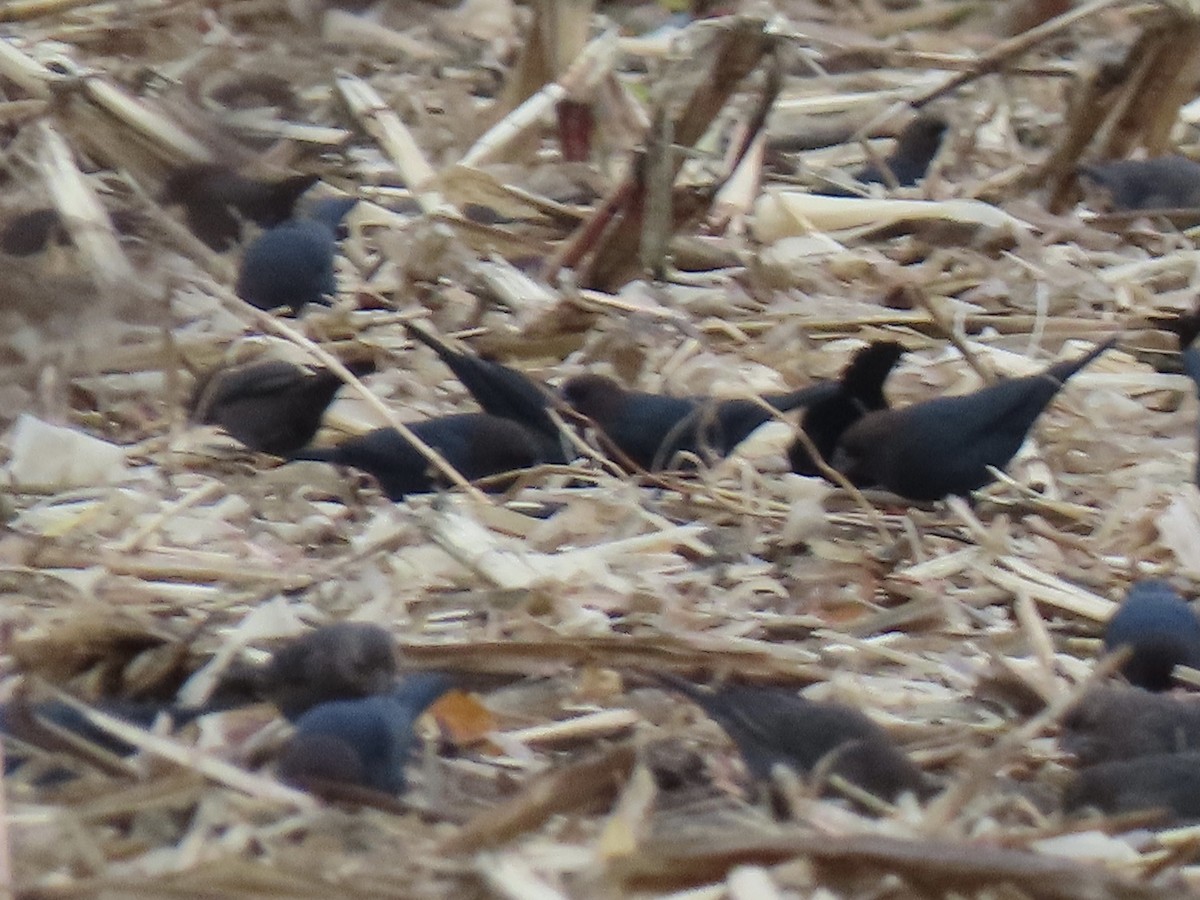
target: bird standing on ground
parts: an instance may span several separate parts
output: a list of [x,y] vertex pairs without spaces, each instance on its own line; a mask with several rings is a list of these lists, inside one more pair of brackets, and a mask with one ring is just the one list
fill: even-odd
[[1080,166],[1078,171],[1082,179],[1108,192],[1113,208],[1118,211],[1130,211],[1164,209],[1182,209],[1200,207],[1200,164],[1182,156],[1173,155],[1141,160],[1119,160]]
[[[308,445],[318,430],[324,414],[343,382],[339,376],[325,368],[309,369],[281,360],[263,360],[216,370],[200,380],[189,405],[189,418],[195,423],[218,425],[250,449],[286,457]],[[345,362],[351,372],[360,377],[376,370],[371,360]]]
[[901,409],[871,411],[844,432],[833,454],[832,465],[856,484],[881,487],[912,501],[935,501],[952,494],[964,496],[994,480],[988,468],[1003,469],[1015,455],[1041,413],[1070,377],[1115,344],[1115,337],[1075,360],[1057,363],[1038,375],[1003,380],[968,395],[930,399]]
[[[861,184],[889,184],[883,169],[890,173],[899,187],[911,187],[924,178],[933,160],[940,149],[947,127],[946,121],[938,116],[924,114],[916,117],[900,132],[892,152],[882,160],[882,166],[871,162],[857,172],[854,177]],[[828,196],[856,197],[862,194],[837,185],[829,185],[813,192]]]
[[416,740],[414,725],[423,712],[451,687],[450,679],[438,672],[412,675],[388,694],[324,703],[311,708],[296,720],[296,732],[280,758],[278,769],[281,779],[304,787],[314,781],[349,783],[396,795],[404,790],[406,783],[404,769]]
[[691,699],[720,725],[736,745],[754,778],[765,781],[778,762],[807,775],[820,765],[828,765],[828,771],[883,799],[892,800],[907,790],[923,796],[929,786],[923,773],[893,745],[886,732],[862,713],[844,704],[811,701],[788,689],[727,683],[714,690],[707,690],[676,676],[657,673],[653,677]]
[[[484,413],[467,413],[440,417],[407,424],[414,434],[435,450],[466,480],[474,481],[546,463],[545,442],[540,435],[514,421]],[[353,467],[372,474],[389,500],[399,501],[409,494],[431,492],[445,481],[425,457],[393,428],[381,428],[350,439],[334,447],[304,449],[292,455],[293,460],[321,461]]]
[[563,463],[567,461],[562,449],[562,435],[547,411],[558,402],[546,387],[511,367],[467,353],[457,351],[438,338],[412,323],[405,323],[409,334],[433,350],[450,369],[486,413],[514,421],[545,438],[545,462]]
[[160,198],[165,205],[183,205],[186,224],[196,236],[213,250],[224,251],[241,240],[243,219],[267,229],[289,220],[299,197],[319,180],[319,176],[310,174],[289,176],[277,181],[248,178],[223,165],[197,164],[176,169],[165,181]]
[[679,452],[689,452],[706,459],[723,458],[756,429],[773,418],[772,411],[786,412],[831,396],[837,391],[837,381],[823,381],[792,392],[764,396],[761,403],[748,399],[718,399],[699,397],[677,397],[627,390],[607,376],[588,374],[571,378],[562,385],[560,392],[567,403],[578,413],[587,417],[630,462],[647,471],[656,471],[668,466]]
[[[839,377],[836,390],[831,396],[809,403],[801,417],[800,425],[823,459],[828,463],[842,434],[868,412],[888,408],[883,393],[883,384],[904,351],[900,344],[889,341],[876,341],[858,351]],[[793,471],[801,475],[816,476],[821,474],[803,442],[797,440],[789,447],[788,454]]]
[[1171,676],[1176,664],[1200,669],[1200,622],[1191,606],[1165,581],[1145,580],[1134,583],[1130,588],[1125,600],[1107,624],[1104,637],[1105,647],[1111,651],[1128,646],[1132,653],[1122,666],[1122,672],[1132,684],[1153,691],[1164,691],[1172,686]]
[[352,197],[340,202],[314,204],[313,211],[318,218],[291,219],[266,230],[248,246],[243,255],[235,289],[238,296],[255,307],[265,310],[287,307],[297,316],[309,303],[328,305],[327,297],[337,293],[334,264],[337,230],[345,214],[354,204]]

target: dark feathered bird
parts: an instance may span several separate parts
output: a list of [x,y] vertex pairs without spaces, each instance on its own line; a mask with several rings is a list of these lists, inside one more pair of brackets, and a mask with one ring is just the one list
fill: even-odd
[[[414,434],[440,453],[466,480],[473,481],[546,463],[544,441],[540,435],[514,421],[484,413],[470,413],[446,416],[408,424]],[[445,481],[418,450],[392,428],[381,428],[328,448],[308,448],[293,455],[293,459],[322,461],[357,468],[374,476],[384,493],[392,500],[399,500],[409,494],[431,492]]]
[[324,223],[313,220],[291,220],[267,230],[248,246],[243,256],[236,284],[236,293],[245,301],[262,310],[271,310],[287,306],[295,316],[310,303],[329,305],[328,298],[337,292],[334,261],[336,245],[334,232]]
[[1156,754],[1200,750],[1200,698],[1153,692],[1125,685],[1104,685],[1093,689],[1063,717],[1059,742],[1063,750],[1076,756],[1083,766]]
[[1172,818],[1191,820],[1200,819],[1200,752],[1186,752],[1154,755],[1090,766],[1080,770],[1064,794],[1064,808],[1069,812],[1086,807],[1094,807],[1109,815],[1159,809],[1168,812]]
[[[560,389],[561,396],[577,412],[591,420],[622,454],[642,469],[653,471],[669,465],[677,454],[686,451],[707,459],[725,457],[755,430],[773,417],[771,411],[751,399],[718,399],[699,397],[677,397],[627,390],[612,379],[602,375],[588,374],[569,379]],[[786,412],[831,396],[837,391],[837,382],[825,380],[793,392],[765,395],[762,399],[772,410]]]
[[[51,243],[61,246],[72,244],[70,235],[57,209],[46,207],[28,210],[12,217],[0,229],[0,251],[13,256],[31,256],[46,250]],[[133,234],[144,224],[144,216],[132,209],[109,209],[107,213],[114,228],[121,234]]]
[[[918,115],[898,135],[896,146],[883,162],[894,177],[898,185],[905,187],[914,185],[925,176],[931,163],[939,150],[947,128],[945,120],[933,115]],[[873,162],[856,174],[856,179],[863,183],[887,183],[884,174]]]
[[398,673],[393,641],[388,632],[376,625],[360,622],[340,622],[320,627],[289,642],[275,651],[270,660],[256,675],[258,694],[275,704],[286,717],[293,720],[317,704],[387,693],[392,687]]
[[[827,464],[842,434],[867,412],[888,408],[882,386],[904,351],[900,344],[889,341],[876,341],[858,351],[839,377],[836,390],[832,395],[808,404],[799,424]],[[793,471],[801,475],[816,476],[821,474],[804,444],[798,440],[789,447],[788,454]]]
[[857,484],[880,486],[913,501],[934,501],[953,494],[964,496],[992,481],[988,466],[1003,469],[1017,452],[1037,418],[1070,377],[1115,344],[1115,338],[1100,345],[1079,359],[1057,363],[1038,375],[1004,380],[967,395],[932,399],[900,409],[886,409],[869,413],[845,431],[833,454],[832,465]]
[[296,720],[296,731],[280,759],[278,769],[281,779],[304,786],[314,781],[343,782],[397,795],[404,790],[406,782],[404,769],[416,740],[414,724],[424,711],[451,687],[450,680],[439,672],[412,675],[393,691],[385,695],[324,703],[310,709]]
[[[925,177],[930,165],[938,152],[947,129],[947,123],[939,117],[925,114],[916,117],[898,135],[896,144],[891,153],[881,161],[895,179],[896,185],[909,188]],[[888,184],[882,167],[872,162],[855,173],[855,179],[862,184]],[[828,185],[813,192],[829,196],[859,197],[858,193],[836,185]]]
[[1112,208],[1119,211],[1130,211],[1160,209],[1180,209],[1200,207],[1200,164],[1182,156],[1173,155],[1141,160],[1122,160],[1079,166],[1079,174],[1086,181],[1097,185],[1110,195]]
[[544,437],[546,441],[546,462],[566,463],[562,448],[562,435],[546,411],[558,401],[547,388],[520,372],[502,364],[482,358],[476,355],[455,350],[438,338],[411,323],[405,323],[408,333],[433,350],[450,369],[486,413],[515,421]]
[[820,765],[880,798],[892,800],[907,790],[922,795],[929,789],[924,774],[893,744],[886,733],[862,713],[842,704],[810,701],[787,689],[733,684],[727,684],[710,691],[673,675],[655,674],[655,678],[686,695],[717,721],[737,746],[751,773],[758,779],[766,780],[777,762],[807,775]]
[[275,181],[247,178],[222,165],[198,164],[185,166],[173,172],[164,184],[160,200],[167,205],[183,205],[187,225],[197,237],[212,249],[221,251],[241,241],[243,219],[267,229],[289,220],[299,197],[319,180],[318,175],[294,175]]
[[1177,664],[1200,669],[1200,622],[1190,605],[1165,582],[1153,580],[1135,582],[1130,588],[1125,600],[1107,624],[1104,637],[1105,646],[1111,651],[1128,645],[1132,652],[1121,671],[1131,683],[1152,691],[1164,691],[1172,686],[1171,674]]
[[[264,360],[217,370],[207,376],[198,384],[190,405],[190,419],[196,423],[218,425],[250,449],[287,457],[309,444],[319,428],[325,411],[343,383],[339,376],[323,368],[312,370],[281,360]],[[358,377],[376,370],[372,361],[352,361],[345,364]]]

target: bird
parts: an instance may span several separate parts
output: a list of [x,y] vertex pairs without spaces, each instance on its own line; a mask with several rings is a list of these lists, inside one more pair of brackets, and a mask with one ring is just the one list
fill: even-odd
[[[32,256],[46,250],[50,245],[67,246],[73,242],[58,210],[52,207],[41,207],[27,210],[15,215],[0,227],[0,251],[8,255],[21,257]],[[116,231],[123,235],[135,234],[144,224],[144,216],[132,209],[117,208],[107,210],[108,217]]]
[[1165,810],[1174,819],[1190,820],[1200,818],[1200,752],[1154,754],[1126,760],[1102,763],[1081,769],[1064,792],[1063,806],[1068,813],[1087,807],[1094,807],[1109,815],[1154,810]]
[[922,796],[930,789],[923,773],[893,744],[885,731],[860,712],[844,704],[811,701],[788,689],[728,683],[709,691],[680,677],[656,672],[652,677],[691,699],[722,727],[739,750],[751,774],[760,781],[767,781],[775,764],[781,763],[807,775],[820,765],[829,765],[828,771],[883,799],[892,800],[908,790]]
[[560,388],[560,395],[572,409],[592,422],[617,451],[637,467],[647,471],[663,470],[680,452],[689,452],[706,459],[725,457],[756,429],[773,418],[772,411],[786,412],[832,396],[839,389],[836,381],[821,381],[795,391],[762,396],[762,403],[740,398],[721,400],[704,397],[679,397],[628,390],[607,376],[591,373],[569,378]]
[[391,635],[381,627],[370,623],[345,621],[322,626],[290,641],[276,650],[267,664],[257,671],[255,680],[258,694],[274,703],[285,717],[294,721],[309,709],[322,703],[386,693],[393,687],[397,676],[397,663]]
[[1130,683],[1151,691],[1165,691],[1172,686],[1172,671],[1177,664],[1200,669],[1200,620],[1191,607],[1168,583],[1158,580],[1142,580],[1131,585],[1125,600],[1107,623],[1104,635],[1104,645],[1110,651],[1129,646],[1131,654],[1122,667],[1122,672]]
[[275,181],[250,178],[240,175],[227,166],[216,164],[193,164],[176,169],[165,180],[159,200],[166,205],[183,205],[186,224],[198,238],[213,250],[224,251],[241,241],[243,219],[265,228],[276,226],[290,219],[297,200],[320,179],[314,174],[291,175]]
[[[883,394],[883,384],[904,351],[900,344],[890,341],[876,341],[859,350],[839,377],[836,390],[832,395],[809,404],[800,418],[800,426],[825,461],[829,462],[842,434],[867,412],[884,409],[888,406]],[[807,476],[822,475],[802,441],[796,439],[787,450],[792,471]]]
[[970,394],[926,400],[900,409],[883,409],[867,413],[843,433],[829,462],[855,484],[881,487],[911,501],[935,501],[950,495],[964,496],[994,480],[987,467],[1003,469],[1019,449],[1036,419],[1071,376],[1116,344],[1114,337],[1077,359],[1054,364],[1041,373],[1027,377],[1005,379]]
[[412,674],[390,693],[355,699],[326,702],[313,707],[295,721],[295,733],[278,760],[278,774],[285,781],[304,787],[314,781],[348,783],[396,795],[402,793],[406,785],[404,768],[416,739],[414,725],[422,713],[451,687],[450,679],[441,673]]
[[327,297],[336,293],[334,262],[334,234],[322,223],[312,220],[291,220],[266,231],[247,247],[241,263],[235,289],[238,296],[255,307],[266,311],[288,306],[294,316],[310,303],[328,305]]
[[1200,164],[1182,156],[1169,155],[1141,160],[1122,160],[1094,163],[1081,166],[1077,170],[1083,180],[1100,188],[1108,193],[1113,208],[1118,211],[1132,211],[1162,209],[1182,209],[1200,207]]
[[1195,697],[1150,692],[1142,687],[1114,684],[1094,687],[1063,717],[1058,746],[1077,758],[1081,765],[1090,765],[1161,753],[1200,751],[1200,704]]
[[[325,368],[306,368],[280,359],[270,359],[217,369],[200,378],[189,404],[189,419],[195,423],[218,425],[251,450],[287,457],[307,446],[320,428],[323,415],[343,383],[339,375]],[[354,374],[360,377],[376,370],[372,360],[356,360],[343,363]]]
[[[439,453],[465,480],[474,481],[546,463],[544,442],[538,434],[512,420],[484,413],[465,413],[438,417],[408,424],[408,428],[419,438]],[[363,470],[373,476],[389,500],[398,501],[410,494],[434,491],[445,479],[432,471],[430,462],[394,428],[380,428],[327,448],[308,447],[293,454],[290,459],[327,462]]]
[[548,388],[520,372],[503,364],[453,349],[443,341],[413,323],[404,323],[410,335],[434,351],[450,369],[486,413],[518,422],[545,439],[546,462],[563,463],[567,462],[562,446],[562,435],[547,411],[559,402]]
[[[891,173],[899,187],[910,187],[925,177],[929,167],[939,150],[948,126],[944,119],[930,114],[922,114],[913,119],[899,134],[895,146],[890,154],[882,160],[882,167],[872,161],[853,175],[860,184],[888,184],[884,169]],[[861,194],[837,185],[827,185],[813,192],[824,195],[853,197]]]

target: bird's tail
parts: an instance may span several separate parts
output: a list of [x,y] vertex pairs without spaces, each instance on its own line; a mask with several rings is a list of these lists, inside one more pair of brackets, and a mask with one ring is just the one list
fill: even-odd
[[459,359],[462,355],[440,339],[412,322],[403,322],[405,329],[409,335],[431,349],[445,362]]
[[454,687],[454,679],[450,674],[436,671],[413,673],[405,678],[390,695],[393,699],[412,711],[414,716],[418,715],[445,693]]
[[1061,385],[1083,368],[1117,344],[1119,336],[1115,336],[1098,345],[1086,354],[1078,359],[1061,362],[1051,366],[1046,370],[1047,374]]

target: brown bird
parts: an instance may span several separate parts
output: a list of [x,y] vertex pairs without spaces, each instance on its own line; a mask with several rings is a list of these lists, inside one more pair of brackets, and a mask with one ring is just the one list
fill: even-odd
[[195,164],[176,169],[165,181],[160,198],[165,205],[183,205],[186,224],[199,239],[214,250],[223,251],[242,239],[242,221],[248,220],[264,228],[275,226],[291,218],[294,207],[299,197],[319,180],[319,176],[310,174],[289,176],[277,181],[260,180],[239,175],[227,166],[210,164]]
[[775,764],[781,763],[806,775],[825,762],[831,772],[881,798],[892,800],[907,790],[924,796],[931,788],[922,772],[895,746],[884,731],[862,713],[844,704],[813,702],[788,689],[727,683],[714,690],[707,690],[676,676],[656,672],[653,677],[691,699],[719,724],[737,746],[753,777],[767,781]]
[[1076,360],[1057,363],[1038,375],[1004,380],[967,395],[935,398],[900,409],[887,409],[870,412],[843,433],[830,463],[856,484],[880,486],[913,501],[935,501],[953,494],[964,496],[994,480],[987,467],[1003,469],[1013,458],[1039,416],[1070,377],[1115,344],[1115,337]]
[[[340,377],[325,368],[309,369],[281,360],[263,360],[216,370],[199,381],[189,406],[189,419],[195,423],[218,425],[250,449],[286,458],[309,444],[319,428],[325,411],[342,385]],[[375,370],[374,361],[361,360],[344,363],[355,375],[362,376]]]
[[320,627],[289,642],[275,651],[270,660],[256,675],[257,695],[274,703],[288,719],[294,720],[310,708],[322,703],[386,693],[392,689],[397,676],[397,664],[392,636],[380,626],[362,622],[339,622]]
[[1200,698],[1151,692],[1142,688],[1122,685],[1108,685],[1093,689],[1063,717],[1059,743],[1063,750],[1076,756],[1083,765],[1124,760],[1149,755],[1187,751],[1200,751]]

